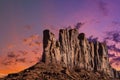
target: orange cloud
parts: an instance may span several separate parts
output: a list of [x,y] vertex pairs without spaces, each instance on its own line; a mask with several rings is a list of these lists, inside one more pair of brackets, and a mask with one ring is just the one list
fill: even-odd
[[16,45],[10,44],[6,47],[9,49],[11,49],[15,47],[15,46]]
[[24,39],[23,42],[29,46],[31,47],[40,46],[41,45],[40,38],[38,34],[34,34],[36,35],[32,35],[29,37]]

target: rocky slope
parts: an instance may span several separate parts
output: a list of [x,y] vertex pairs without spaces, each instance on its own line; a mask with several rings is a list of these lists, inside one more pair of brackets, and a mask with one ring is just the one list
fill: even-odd
[[37,63],[37,64],[25,70],[18,73],[13,74],[9,74],[8,76],[3,79],[0,79],[1,80],[120,80],[118,79],[113,78],[108,75],[101,72],[87,71],[89,70],[80,69],[70,70],[64,67],[63,67],[60,65],[48,64],[50,65],[42,63]]
[[111,67],[108,60],[108,54],[106,45],[97,41],[93,42],[88,41],[84,33],[81,33],[79,34],[77,29],[61,29],[59,32],[59,40],[56,40],[55,35],[48,30],[44,30],[43,35],[43,52],[42,61],[37,63],[37,64],[19,73],[9,75],[3,79],[1,80],[115,80],[115,78],[120,78],[120,76],[119,72],[118,72],[111,68]]

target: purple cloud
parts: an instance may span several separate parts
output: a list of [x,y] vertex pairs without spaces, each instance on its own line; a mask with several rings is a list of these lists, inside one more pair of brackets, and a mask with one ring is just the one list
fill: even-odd
[[106,36],[104,40],[111,40],[117,42],[117,43],[120,42],[120,31],[109,31],[111,32],[106,32]]
[[108,54],[109,57],[116,57],[115,54]]
[[80,22],[76,24],[75,27],[77,29],[79,29],[85,24]]
[[[111,58],[110,63],[111,65],[118,66],[120,65],[120,55],[119,57],[120,51],[120,46],[119,48],[120,40],[120,31],[116,30],[112,31],[110,31],[106,32],[106,36],[105,36],[104,40],[107,44],[107,46],[110,51],[108,52],[111,53],[107,55]],[[114,53],[110,52],[112,51],[116,52]]]
[[93,35],[92,35],[87,39],[89,40],[87,41],[94,42],[98,41],[98,37],[93,37]]
[[114,45],[110,45],[108,46],[107,46],[109,50],[114,50],[112,51],[120,52],[120,49],[118,48]]

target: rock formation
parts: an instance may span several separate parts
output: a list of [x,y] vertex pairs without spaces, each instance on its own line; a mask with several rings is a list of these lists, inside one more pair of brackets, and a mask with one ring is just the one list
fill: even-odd
[[84,33],[79,33],[77,29],[61,29],[59,32],[59,40],[56,40],[55,35],[48,30],[44,30],[43,35],[43,56],[42,61],[46,63],[47,64],[51,64],[51,63],[55,64],[59,64],[63,66],[68,68],[69,70],[82,69],[88,70],[91,71],[97,71],[105,73],[112,77],[118,77],[118,75],[117,71],[113,70],[110,65],[108,59],[108,53],[106,45],[97,41],[95,42],[91,42],[87,40]]
[[43,35],[43,51],[42,60],[36,64],[29,68],[22,71],[18,73],[10,74],[4,78],[0,79],[1,80],[120,80],[120,73],[113,69],[111,67],[108,60],[108,54],[106,45],[97,41],[92,42],[87,40],[84,33],[79,33],[77,29],[61,29],[59,32],[59,37],[58,41],[55,37],[55,35],[48,30],[44,30]]

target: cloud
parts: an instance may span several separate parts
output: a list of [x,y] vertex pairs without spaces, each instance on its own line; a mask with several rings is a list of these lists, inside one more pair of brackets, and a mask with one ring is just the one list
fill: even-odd
[[8,58],[12,58],[16,57],[16,56],[12,50],[10,53],[9,51],[7,56]]
[[105,38],[116,42],[120,42],[120,31],[111,31],[106,33],[108,36]]
[[[11,65],[17,64],[17,62],[25,62],[25,58],[22,57],[25,56],[27,53],[26,51],[22,51],[21,49],[20,51],[10,51],[7,53],[6,57],[2,60],[2,63],[3,65],[7,65],[10,66]],[[17,53],[21,53],[21,54],[17,54]],[[22,54],[22,55],[21,55]]]
[[40,38],[38,34],[33,34],[35,35],[31,35],[30,37],[23,39],[23,42],[28,43],[33,42],[31,41],[38,40]]
[[116,30],[112,30],[114,31],[108,31],[104,34],[106,34],[104,38],[104,41],[108,43],[108,42],[112,42],[112,45],[109,47],[115,48],[113,47],[118,47],[116,46],[120,44],[120,31]]
[[119,66],[120,68],[120,31],[118,30],[114,30],[112,31],[107,31],[105,36],[104,39],[104,40],[107,44],[108,49],[109,53],[108,57],[109,56],[110,63],[112,67],[118,70],[120,70]]
[[116,42],[120,42],[120,31],[114,30],[116,31],[112,31],[106,32],[106,38],[105,36],[104,40],[111,40]]
[[30,47],[40,46],[42,44],[40,42],[36,41],[34,42],[32,42],[28,44]]
[[108,54],[108,56],[114,58],[112,57],[116,57],[115,54]]
[[32,51],[34,54],[38,54],[38,52],[34,50]]
[[39,35],[37,34],[33,35],[31,35],[30,38],[34,40],[38,39],[39,37]]
[[20,58],[16,57],[18,58],[12,57],[13,58],[6,57],[2,62],[3,65],[7,65],[10,66],[16,64],[20,62],[25,63],[26,61],[27,60],[23,57],[18,57]]
[[116,44],[112,45],[109,45],[107,46],[109,50],[114,50],[112,51],[120,52],[120,48],[118,48],[114,45]]
[[41,45],[40,38],[38,34],[34,34],[36,35],[31,35],[30,37],[23,39],[23,43],[24,43],[31,47],[40,46]]
[[6,57],[9,59],[13,58],[17,58],[21,55],[18,54],[17,55],[15,51],[10,51],[8,52]]
[[117,58],[113,58],[113,60],[118,61],[120,61],[120,57],[115,57]]
[[75,27],[77,29],[79,29],[85,24],[80,22],[76,24]]
[[2,64],[8,66],[6,65],[10,66],[12,64],[16,64],[15,61],[15,59],[13,59],[5,58],[2,62]]
[[93,37],[93,35],[92,35],[87,39],[89,40],[87,41],[94,42],[98,41],[98,37]]
[[10,64],[14,62],[11,61],[5,61],[1,63],[4,65],[12,65]]
[[24,57],[27,53],[28,55],[28,52],[20,50],[18,52],[22,54]]
[[29,61],[29,63],[34,63],[36,61]]
[[120,57],[116,57],[114,59],[113,57],[110,61],[110,64],[116,69],[120,67]]
[[[113,54],[120,53],[120,31],[115,31],[117,30],[113,31],[110,31],[106,32],[106,34],[104,38],[104,40],[107,44],[108,49],[116,52],[116,53]],[[109,50],[109,52],[110,52],[110,51]]]
[[25,38],[27,39],[23,39],[23,42],[27,44],[33,41],[32,40],[31,38]]
[[25,63],[26,61],[26,59],[24,58],[20,58],[16,59],[16,62],[20,62]]

